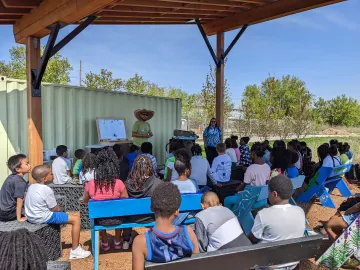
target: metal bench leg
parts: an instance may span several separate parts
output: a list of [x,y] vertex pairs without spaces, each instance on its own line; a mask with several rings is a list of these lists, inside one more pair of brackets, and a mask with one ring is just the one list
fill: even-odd
[[94,270],[98,270],[99,260],[99,231],[94,231],[94,238],[92,238],[93,251],[94,263]]
[[344,197],[350,197],[352,194],[351,190],[349,188],[343,179],[341,179],[337,184],[336,186],[340,192],[343,198]]
[[316,193],[316,194],[319,198],[322,205],[329,208],[336,208],[336,207],[330,196],[330,195],[327,191],[324,186],[321,186],[319,190]]

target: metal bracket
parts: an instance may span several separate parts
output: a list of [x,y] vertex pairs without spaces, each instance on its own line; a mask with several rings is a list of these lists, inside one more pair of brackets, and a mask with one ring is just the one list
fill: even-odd
[[205,42],[213,59],[215,63],[216,67],[220,67],[225,61],[225,59],[232,49],[237,42],[246,30],[248,28],[248,24],[244,25],[226,50],[227,51],[223,52],[220,58],[217,57],[211,45],[207,36],[199,19],[195,19],[196,23]]
[[42,55],[39,68],[32,70],[32,97],[41,97],[41,82],[47,66],[49,59],[53,56],[81,32],[97,18],[96,16],[90,16],[71,32],[55,45],[55,42],[58,35],[60,29],[64,24],[60,22],[55,23],[54,25],[50,26],[51,32],[48,39],[43,56]]

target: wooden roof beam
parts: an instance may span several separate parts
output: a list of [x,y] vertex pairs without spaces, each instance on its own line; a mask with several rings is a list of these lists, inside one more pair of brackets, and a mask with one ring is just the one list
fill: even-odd
[[3,4],[6,8],[36,8],[39,4],[42,1],[40,0],[1,0]]
[[42,37],[47,34],[49,34],[49,31],[43,29],[59,21],[69,24],[77,22],[86,17],[94,13],[104,7],[114,2],[114,0],[44,0],[39,7],[33,9],[31,13],[23,16],[14,26],[14,34],[16,42],[21,43],[25,42],[26,37],[31,36]]
[[[198,18],[200,14],[178,14],[158,13],[140,13],[120,12],[108,12],[104,11],[97,14],[97,16],[100,16],[102,18],[108,17],[119,18],[167,18],[174,18],[189,19]],[[200,18],[204,18],[204,17],[208,18],[210,17],[213,19],[224,17],[222,15],[214,14],[210,15],[201,15]]]
[[238,13],[228,17],[212,21],[203,25],[205,31],[207,35],[213,35],[221,31],[229,31],[240,27],[246,24],[254,24],[278,18],[293,14],[312,9],[336,3],[346,1],[346,0],[278,0],[278,1],[246,11],[238,12]]
[[234,7],[243,7],[244,5],[244,3],[235,2],[226,0],[157,0],[160,2],[178,3],[187,4],[197,4],[202,5],[217,6]]

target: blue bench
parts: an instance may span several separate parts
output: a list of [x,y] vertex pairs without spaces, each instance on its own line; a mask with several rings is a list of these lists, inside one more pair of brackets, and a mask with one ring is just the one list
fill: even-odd
[[[117,217],[129,217],[131,216],[152,214],[154,213],[150,210],[151,202],[151,198],[144,198],[140,199],[124,199],[101,201],[90,200],[88,203],[88,209],[90,221],[92,245],[92,249],[94,260],[94,269],[98,270],[99,244],[99,236],[98,232],[102,230],[109,230],[142,227],[153,227],[156,222],[144,223],[127,223],[125,222],[119,225],[113,226],[102,226],[97,224],[95,219]],[[198,211],[202,210],[201,201],[202,194],[183,194],[180,208],[180,212],[185,212]],[[185,220],[183,224],[193,224],[195,221],[194,217]]]
[[352,193],[342,177],[346,173],[351,169],[352,163],[347,163],[349,164],[339,166],[334,168],[326,167],[321,167],[315,175],[310,181],[306,189],[299,197],[297,201],[303,203],[308,203],[315,195],[319,198],[322,205],[329,208],[336,208],[335,204],[331,198],[330,195],[335,188],[339,188],[338,189],[343,197],[351,197]]

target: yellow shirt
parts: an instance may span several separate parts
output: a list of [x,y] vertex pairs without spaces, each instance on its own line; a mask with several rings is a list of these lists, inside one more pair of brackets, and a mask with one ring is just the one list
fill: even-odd
[[[148,122],[140,121],[136,121],[133,126],[133,127],[132,131],[143,135],[147,134],[151,132],[150,124]],[[138,146],[141,147],[142,143],[147,142],[148,140],[148,138],[133,137],[133,143]]]

